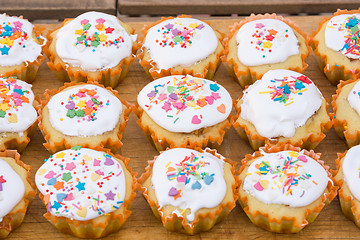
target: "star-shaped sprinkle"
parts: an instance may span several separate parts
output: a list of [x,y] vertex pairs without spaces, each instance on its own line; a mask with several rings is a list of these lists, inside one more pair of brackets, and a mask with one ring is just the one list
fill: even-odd
[[55,201],[54,202],[54,203],[51,208],[55,208],[57,212],[59,209],[60,208],[62,208],[62,206],[59,202]]
[[261,28],[265,27],[265,25],[261,23],[257,23],[255,26],[255,28],[257,28],[261,29]]
[[66,172],[68,173],[63,173],[62,180],[66,181],[67,182],[72,179],[72,176],[70,172]]
[[114,197],[117,195],[110,190],[109,192],[104,194],[106,198],[106,200],[114,200]]
[[268,30],[268,33],[271,35],[276,35],[277,33],[277,31],[273,29],[269,29],[271,30]]
[[105,28],[105,32],[108,34],[111,34],[115,29],[110,27],[106,27],[108,28]]
[[63,152],[59,152],[61,153],[58,153],[54,156],[57,158],[62,158],[67,154]]
[[85,190],[85,183],[86,182],[82,183],[79,181],[77,185],[75,187],[79,190],[77,191]]
[[65,169],[71,171],[76,168],[76,164],[75,166],[74,162],[70,162],[72,163],[67,163]]

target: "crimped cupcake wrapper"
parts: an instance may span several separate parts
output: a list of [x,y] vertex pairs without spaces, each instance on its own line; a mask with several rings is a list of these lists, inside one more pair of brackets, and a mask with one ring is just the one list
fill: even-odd
[[[313,31],[311,35],[311,46],[313,50],[316,57],[316,59],[318,63],[319,69],[323,70],[324,73],[331,84],[335,85],[339,84],[339,81],[353,78],[355,74],[355,76],[359,76],[360,74],[360,66],[359,68],[354,70],[350,69],[345,69],[345,65],[334,64],[336,65],[331,65],[327,63],[327,56],[319,53],[318,48],[319,42],[318,40],[314,40],[315,35],[320,31],[322,27],[327,21],[331,19],[331,16],[330,18],[326,17],[320,23],[319,21],[319,26],[317,31]],[[360,13],[360,8],[357,10],[342,10],[338,9],[334,14],[332,17],[344,14],[347,14]]]
[[36,188],[35,184],[31,180],[31,176],[30,169],[31,171],[31,166],[24,163],[20,160],[20,154],[15,150],[6,150],[1,152],[0,153],[0,157],[9,157],[15,159],[16,163],[20,166],[27,171],[27,175],[26,179],[29,184],[31,188],[27,193],[25,190],[24,198],[19,202],[24,201],[25,203],[25,207],[14,212],[14,208],[10,213],[3,217],[3,219],[0,223],[0,238],[4,238],[8,236],[10,232],[19,227],[23,220],[25,216],[28,207],[36,195]]
[[[184,67],[181,71],[172,69],[173,68],[165,69],[157,69],[155,62],[151,59],[150,61],[145,60],[144,57],[145,53],[144,52],[144,46],[143,46],[148,30],[152,27],[162,22],[170,19],[174,19],[174,17],[162,17],[161,19],[154,23],[145,26],[142,30],[143,35],[138,42],[138,47],[139,45],[137,56],[140,64],[144,69],[148,77],[152,80],[171,75],[191,75],[195,77],[205,78],[208,79],[212,79],[217,69],[221,65],[220,57],[223,53],[223,51],[219,52],[216,56],[217,62],[211,62],[205,67],[203,72],[196,72],[192,69],[186,69]],[[192,18],[192,15],[181,15],[177,18]],[[224,34],[214,29],[213,30],[221,35],[220,45],[223,39]],[[209,22],[201,20],[206,23],[210,26],[212,25]]]
[[[282,217],[281,219],[272,218],[266,213],[258,211],[253,215],[250,213],[248,205],[248,199],[245,195],[244,197],[239,196],[239,202],[245,212],[251,221],[256,225],[262,228],[272,232],[285,233],[295,233],[300,231],[306,226],[314,221],[323,208],[329,204],[333,200],[337,194],[338,187],[333,185],[329,182],[327,186],[328,194],[323,194],[321,204],[317,206],[313,209],[307,209],[305,213],[305,217],[302,222],[297,222],[295,218]],[[285,144],[280,146],[271,146],[267,145],[261,148],[264,152],[269,153],[274,153],[287,150],[299,152],[302,150],[298,147],[295,147],[289,144]],[[324,161],[319,160],[321,153],[316,153],[312,150],[308,151],[304,150],[303,154],[314,159],[325,169],[327,173],[329,178],[334,182],[334,179],[329,171],[329,166],[324,165]],[[241,161],[242,165],[237,175],[239,175],[245,170],[247,162],[259,157],[263,155],[258,151],[251,155],[247,154]],[[242,182],[239,178],[240,185],[241,187]]]
[[[50,135],[48,131],[47,131],[42,123],[42,110],[48,103],[51,98],[55,95],[69,87],[80,85],[91,84],[98,86],[102,88],[105,88],[104,86],[95,81],[89,81],[85,83],[73,82],[66,83],[58,89],[53,89],[51,90],[47,89],[44,94],[45,100],[42,100],[40,106],[37,111],[38,111],[38,116],[39,128],[43,135],[46,142],[42,144],[52,154],[59,151],[70,148],[74,146],[69,143],[64,139],[59,142],[55,142],[52,144],[49,143]],[[107,139],[99,143],[99,146],[109,149],[115,154],[123,145],[121,141],[125,127],[126,127],[132,107],[126,100],[122,100],[118,95],[118,91],[114,90],[110,87],[106,87],[106,89],[112,93],[120,100],[122,104],[127,108],[123,109],[124,113],[124,122],[120,125],[117,134],[118,141],[114,141],[111,139]],[[88,148],[94,148],[87,144],[82,144],[81,147]]]
[[244,71],[239,70],[237,64],[233,58],[227,60],[227,56],[229,52],[229,41],[234,35],[237,30],[245,24],[252,21],[262,19],[274,19],[282,21],[291,27],[291,28],[304,37],[307,48],[307,53],[301,55],[302,65],[294,68],[288,68],[288,70],[292,70],[300,73],[304,71],[308,66],[305,61],[310,53],[310,37],[303,31],[292,21],[288,19],[281,16],[276,15],[275,13],[271,14],[266,13],[265,15],[260,14],[256,15],[252,14],[239,22],[233,23],[235,24],[229,27],[229,33],[226,38],[223,39],[225,49],[224,53],[221,57],[222,62],[224,62],[227,70],[232,77],[237,80],[242,88],[253,83],[257,80],[262,78],[263,74],[259,74],[255,71],[251,71],[251,68],[249,67]]
[[[44,59],[44,57],[40,52],[40,54],[34,61],[30,62],[26,61],[24,66],[18,65],[13,66],[13,70],[8,71],[0,74],[0,77],[14,77],[14,76],[28,83],[32,83],[35,79],[39,68],[41,63]],[[33,28],[34,32],[37,37],[40,37],[43,32],[46,29],[38,25],[37,25]],[[42,48],[43,52],[45,47],[45,43],[43,43]],[[18,18],[23,19],[21,15],[20,17]],[[45,39],[42,40],[45,41]]]
[[156,149],[158,152],[166,150],[167,148],[184,147],[198,147],[203,148],[207,147],[214,148],[219,148],[222,143],[224,139],[225,134],[227,133],[231,126],[231,122],[230,121],[232,116],[230,114],[226,121],[228,121],[224,125],[220,130],[221,137],[216,137],[210,136],[209,139],[205,139],[200,142],[191,142],[190,139],[183,143],[179,146],[176,146],[174,141],[170,139],[162,138],[158,138],[157,133],[148,127],[142,124],[141,117],[144,111],[136,102],[133,108],[134,113],[136,114],[138,118],[137,123],[142,130],[149,141]]
[[[279,145],[290,144],[294,146],[304,148],[309,150],[316,148],[319,143],[326,137],[325,133],[332,127],[332,123],[331,119],[325,123],[321,123],[321,133],[318,137],[314,134],[311,134],[303,138],[299,141],[295,143],[290,141],[290,139],[284,142],[273,141],[260,135],[256,132],[252,133],[246,125],[236,122],[240,115],[241,111],[241,107],[237,107],[237,103],[242,98],[240,97],[234,102],[234,106],[238,114],[232,117],[231,121],[233,126],[239,135],[244,141],[248,141],[251,146],[254,150],[258,150],[261,146],[270,145]],[[330,117],[328,110],[329,104],[327,100],[326,109],[327,113]]]
[[[137,181],[136,179],[137,173],[133,172],[129,164],[130,159],[117,155],[112,154],[109,150],[102,147],[97,147],[93,149],[97,151],[102,151],[114,157],[123,162],[126,168],[132,176],[132,192],[128,199],[125,199],[120,208],[112,212],[111,212],[99,217],[107,217],[104,222],[96,223],[95,219],[85,220],[87,221],[72,220],[68,218],[64,217],[55,216],[48,212],[44,214],[44,217],[53,225],[62,232],[67,234],[71,234],[77,237],[82,238],[100,238],[112,233],[119,231],[119,230],[126,220],[131,214],[130,208],[133,201],[136,195],[135,190],[137,186]],[[40,199],[46,204],[43,194],[39,193]],[[123,213],[121,213],[122,207],[123,209]]]
[[347,131],[347,121],[345,120],[340,120],[336,118],[336,114],[337,108],[336,101],[344,86],[348,84],[350,84],[358,80],[353,76],[354,78],[350,80],[344,81],[340,80],[340,82],[337,86],[337,88],[336,92],[332,97],[332,101],[331,103],[333,110],[334,113],[330,114],[333,124],[335,130],[339,137],[345,140],[349,148],[350,147],[360,144],[360,130],[353,133],[352,134]]
[[[356,215],[356,209],[355,198],[351,196],[345,196],[343,189],[343,185],[344,181],[343,179],[337,180],[335,179],[334,181],[337,186],[339,186],[339,198],[342,211],[344,215],[356,224],[356,226],[360,228],[360,215]],[[344,153],[337,153],[337,159],[335,160],[336,166],[336,170],[331,171],[334,176],[338,173],[341,166],[341,159],[346,156],[346,155],[348,151],[347,149]]]
[[[45,46],[44,51],[50,61],[47,63],[50,69],[54,72],[58,79],[64,81],[72,81],[79,82],[96,81],[105,86],[109,86],[115,88],[126,76],[129,71],[131,65],[135,58],[135,54],[137,50],[137,46],[136,42],[133,43],[131,55],[121,60],[118,65],[108,69],[96,71],[96,76],[92,76],[94,72],[86,71],[79,68],[79,70],[73,70],[71,66],[60,59],[60,63],[55,63],[55,59],[60,58],[56,53],[56,55],[49,50],[49,46],[54,40],[51,34],[66,25],[66,23],[73,19],[65,19],[61,26],[53,30],[48,32],[47,37],[48,41]],[[136,31],[133,28],[131,35]]]
[[154,160],[148,161],[148,165],[145,169],[146,171],[141,176],[138,180],[138,190],[143,192],[143,195],[147,201],[151,208],[154,214],[163,224],[166,229],[170,231],[178,231],[190,235],[194,235],[206,231],[210,230],[215,224],[223,220],[231,211],[236,205],[236,201],[238,197],[236,193],[239,185],[239,181],[237,176],[235,176],[235,166],[238,163],[227,158],[223,158],[214,150],[207,148],[203,150],[197,147],[190,147],[190,148],[200,152],[205,152],[210,153],[215,156],[223,160],[228,163],[232,166],[231,171],[235,180],[234,186],[232,184],[233,197],[233,201],[226,203],[222,203],[217,207],[215,214],[211,214],[211,212],[207,212],[206,214],[196,214],[194,220],[190,224],[184,216],[179,216],[174,213],[170,217],[165,217],[162,212],[162,209],[154,200],[150,199],[147,188],[142,186],[142,185],[150,176],[152,172],[152,168],[158,156],[154,156]]

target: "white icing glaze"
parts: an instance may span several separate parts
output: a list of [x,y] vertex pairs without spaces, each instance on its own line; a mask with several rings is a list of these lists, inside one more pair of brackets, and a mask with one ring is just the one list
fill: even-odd
[[[52,127],[66,135],[73,136],[93,136],[102,134],[105,132],[113,130],[119,121],[119,117],[123,110],[121,101],[108,90],[98,86],[89,84],[85,84],[66,89],[53,96],[48,103],[47,106],[49,110],[49,119]],[[68,113],[73,110],[74,111],[81,111],[85,114],[75,114],[72,118]],[[84,88],[90,91],[83,91]],[[95,95],[91,90],[96,91]]]
[[12,168],[7,162],[0,158],[0,223],[5,215],[6,215],[21,201],[24,196],[25,190],[25,186],[23,181],[21,178]]
[[351,90],[348,95],[347,99],[351,107],[360,115],[360,94],[359,96],[360,88],[360,81],[358,81]]
[[313,159],[303,154],[303,152],[298,153],[293,151],[284,151],[276,153],[266,153],[262,152],[263,156],[256,158],[254,162],[248,168],[244,182],[243,189],[260,201],[266,204],[283,204],[292,207],[301,207],[309,205],[321,196],[326,188],[329,181],[330,181],[324,168],[317,162]]
[[[189,209],[191,213],[187,216],[187,220],[193,221],[196,213],[200,208],[212,208],[218,206],[222,201],[225,195],[227,187],[224,178],[224,172],[223,167],[224,161],[216,157],[209,153],[201,153],[194,150],[182,148],[175,148],[163,152],[157,157],[153,167],[151,180],[160,208],[170,205],[184,209]],[[177,175],[177,168],[181,173],[181,162],[187,157],[189,159],[183,162],[184,166],[201,164],[196,171],[197,174],[181,175]],[[182,216],[183,212],[175,211],[178,216]],[[172,195],[178,191],[177,197]],[[201,177],[203,173],[208,176]],[[210,178],[212,181],[207,182]]]
[[358,45],[355,40],[350,40],[351,38],[355,39],[360,37],[358,30],[360,29],[360,13],[358,14],[344,14],[332,17],[328,22],[325,29],[325,43],[327,47],[335,51],[339,51],[347,57],[355,59],[360,59],[360,52],[359,48],[355,48],[356,44]]
[[[131,55],[133,41],[136,41],[136,35],[129,35],[121,25],[118,19],[114,16],[98,12],[88,12],[83,14],[82,14],[61,28],[56,35],[56,52],[63,61],[75,67],[80,67],[87,71],[95,71],[107,69],[114,67],[123,59]],[[78,37],[85,36],[85,31],[87,36],[90,38],[97,33],[99,34],[100,41],[98,46],[90,45],[94,42],[90,40],[86,41],[89,46],[85,46],[85,40],[78,41]],[[86,30],[88,25],[84,27],[87,23],[91,25],[88,30]],[[116,44],[110,43],[111,42],[118,41]]]
[[261,19],[259,20],[255,20],[244,24],[239,30],[236,36],[238,47],[238,58],[240,62],[247,66],[256,66],[283,62],[289,57],[293,55],[299,54],[299,50],[298,41],[291,27],[282,21],[275,19]]
[[199,20],[191,18],[173,18],[175,19],[166,20],[150,28],[147,33],[146,37],[144,41],[144,46],[150,54],[151,58],[156,64],[158,69],[167,69],[178,66],[182,66],[186,67],[191,65],[206,58],[216,50],[218,44],[218,40],[214,31],[208,24]]
[[52,156],[40,167],[35,176],[36,185],[40,191],[49,201],[47,209],[52,215],[65,217],[82,221],[93,219],[104,214],[112,212],[119,208],[124,200],[126,189],[125,176],[122,167],[119,162],[109,155],[103,152],[97,151],[91,149],[83,148],[76,150],[72,149],[67,150],[56,153]]
[[193,77],[189,75],[175,75],[161,78],[153,81],[146,85],[140,92],[137,99],[138,103],[151,118],[155,122],[160,126],[169,131],[174,132],[183,132],[188,133],[201,128],[212,126],[225,120],[230,114],[232,107],[232,100],[230,95],[224,87],[212,81],[200,78]]
[[[282,136],[287,138],[294,136],[296,128],[304,125],[309,118],[319,109],[322,103],[322,96],[320,92],[313,82],[304,75],[290,70],[271,70],[263,75],[262,79],[257,81],[244,91],[241,107],[241,118],[245,119],[253,124],[260,135],[270,139]],[[283,95],[285,91],[280,88],[281,84],[288,82],[284,87],[289,86],[290,92],[288,96]],[[285,77],[289,80],[284,81]],[[299,76],[302,81],[299,81]]]
[[343,177],[345,182],[349,188],[352,195],[358,200],[360,200],[360,193],[359,188],[360,180],[359,176],[360,166],[359,155],[360,157],[360,145],[356,145],[348,150],[344,158],[342,165]]
[[0,24],[2,28],[0,30],[0,66],[10,66],[17,65],[21,64],[25,62],[32,62],[36,60],[39,55],[41,55],[41,45],[35,42],[32,36],[34,27],[31,23],[26,20],[15,17],[10,17],[5,14],[0,14]]
[[31,89],[32,85],[20,80],[18,80],[11,78],[0,78],[0,93],[4,93],[0,95],[0,132],[16,132],[21,135],[36,121],[37,115],[35,108],[33,107],[34,95]]

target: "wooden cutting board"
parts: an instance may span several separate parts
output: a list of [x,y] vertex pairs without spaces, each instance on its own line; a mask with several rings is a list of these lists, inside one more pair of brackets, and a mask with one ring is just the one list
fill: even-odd
[[[238,204],[224,221],[218,224],[210,231],[191,237],[178,233],[168,232],[153,215],[151,210],[144,198],[138,193],[132,205],[132,214],[119,232],[108,236],[109,239],[199,239],[279,239],[299,238],[314,239],[356,238],[360,231],[355,225],[342,214],[337,198],[325,209],[321,213],[315,222],[296,234],[274,234],[254,226]],[[72,239],[72,236],[63,234],[56,229],[42,216],[47,210],[37,196],[29,209],[22,226],[9,235],[9,239]],[[147,161],[152,159],[158,153],[147,140],[136,123],[137,117],[132,113],[125,131],[121,152],[123,156],[131,158],[130,166],[141,175],[147,165]],[[136,59],[127,77],[116,89],[119,93],[120,97],[134,104],[137,94],[149,81]],[[32,166],[32,180],[36,171],[50,155],[42,145],[44,140],[39,130],[37,130],[34,137],[21,157],[22,161]],[[227,135],[219,151],[223,155],[239,163],[244,156],[253,152],[248,143],[243,141],[232,128]],[[322,160],[334,170],[335,162],[337,152],[343,152],[348,149],[344,142],[340,140],[332,128],[320,145],[316,148],[316,152],[322,152]],[[335,93],[336,87],[331,85],[318,68],[312,52],[306,62],[310,65],[304,73],[316,83],[326,98],[331,100],[331,95]],[[33,83],[33,89],[36,94],[42,96],[46,88],[58,88],[63,85],[47,67],[46,60],[40,68],[37,79]],[[242,94],[242,88],[226,72],[225,68],[222,64],[213,79],[225,87],[230,93],[234,100]],[[317,29],[321,16],[298,16],[300,17],[289,17],[296,22],[302,30],[308,33]],[[210,18],[209,22],[215,28],[227,34],[228,26],[241,19]],[[135,28],[137,33],[141,35],[141,29],[146,22],[140,22],[133,18],[125,20],[131,21],[130,25]],[[44,25],[48,30],[57,26],[55,25]]]

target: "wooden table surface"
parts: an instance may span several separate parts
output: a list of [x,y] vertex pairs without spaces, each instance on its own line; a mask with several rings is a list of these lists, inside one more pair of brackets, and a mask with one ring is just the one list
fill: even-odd
[[234,14],[247,15],[251,13],[262,13],[271,12],[293,14],[303,13],[314,14],[323,13],[325,12],[330,13],[335,12],[338,8],[343,9],[356,9],[360,7],[359,0],[264,0],[199,0],[195,1],[181,0],[118,0],[118,10],[120,14],[135,15],[145,15],[197,14],[210,14],[215,15]]
[[[150,208],[142,195],[138,193],[132,206],[133,213],[120,231],[107,237],[111,239],[221,239],[287,239],[291,238],[322,239],[346,239],[357,238],[360,231],[355,225],[342,214],[337,197],[326,209],[324,209],[314,223],[307,227],[297,234],[274,234],[254,226],[238,204],[224,221],[218,224],[210,231],[192,237],[178,233],[168,232],[153,215]],[[55,228],[42,216],[47,210],[37,196],[29,209],[22,225],[10,235],[8,239],[75,239],[71,236],[63,234]],[[147,161],[152,159],[158,153],[147,140],[136,123],[137,118],[132,112],[125,133],[121,152],[123,156],[131,158],[130,165],[140,176],[147,165]],[[115,90],[119,91],[120,97],[134,103],[136,99],[137,94],[149,81],[136,59],[127,77]],[[32,180],[36,171],[50,155],[42,145],[44,141],[41,132],[37,130],[34,137],[21,157],[22,161],[32,166]],[[235,161],[239,162],[247,154],[254,153],[248,143],[241,140],[233,128],[227,134],[219,152]],[[340,140],[332,128],[326,137],[315,150],[322,153],[322,159],[334,170],[337,152],[344,152],[347,148],[344,142]],[[310,65],[304,73],[316,83],[326,98],[330,99],[336,88],[328,82],[317,66],[312,52],[306,62]],[[49,69],[44,62],[39,71],[37,79],[33,83],[33,91],[41,96],[46,88],[58,88],[63,85]],[[242,88],[226,72],[225,67],[221,65],[213,80],[224,86],[230,93],[234,100],[242,94]],[[323,18],[318,16],[306,17],[290,17],[305,31],[309,33],[317,28],[318,22]],[[214,28],[224,32],[228,32],[228,26],[240,19],[219,19],[213,18],[210,22]],[[130,25],[134,27],[139,35],[144,22],[131,22]],[[49,29],[56,25],[43,25]]]

